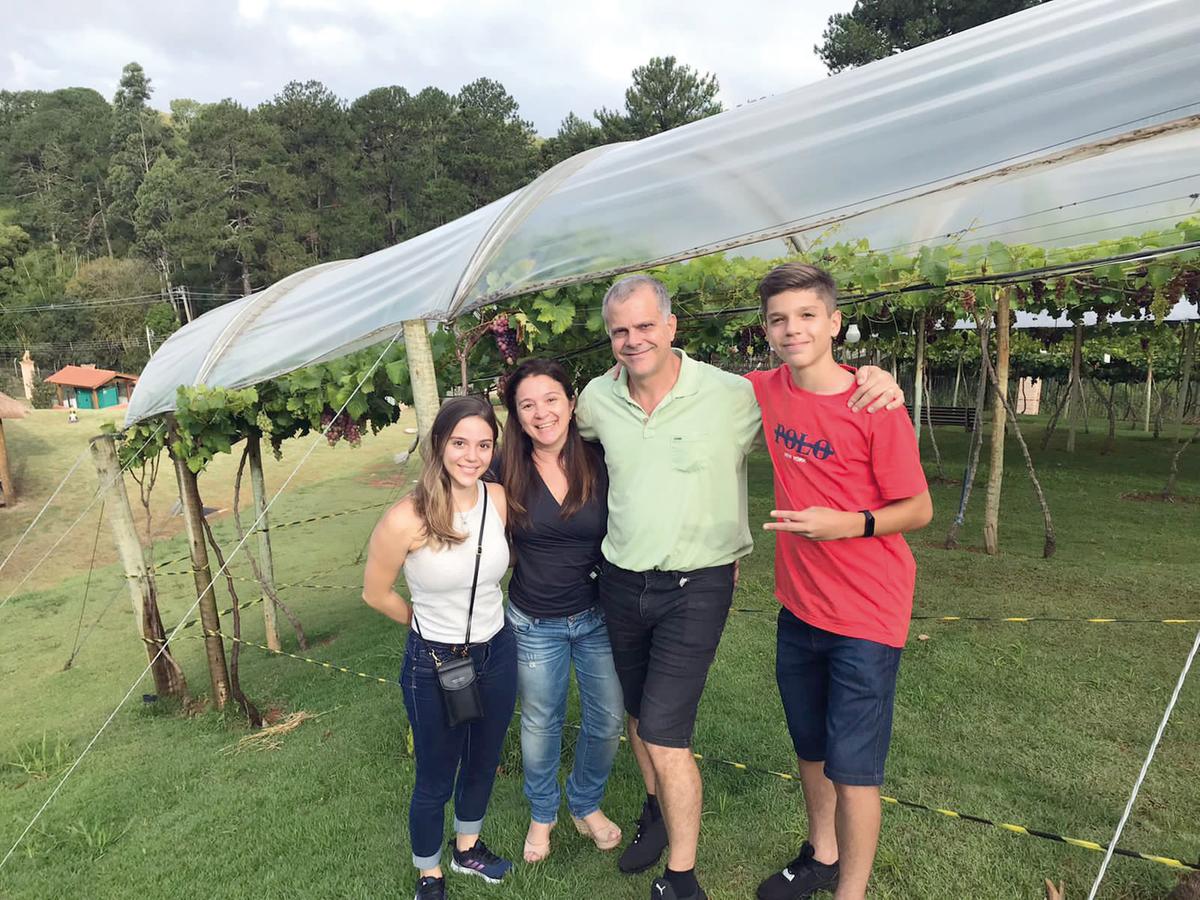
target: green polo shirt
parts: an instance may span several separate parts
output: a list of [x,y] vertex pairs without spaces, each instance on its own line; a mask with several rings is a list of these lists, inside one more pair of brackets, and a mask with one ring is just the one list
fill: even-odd
[[676,348],[682,364],[676,384],[649,416],[630,396],[625,370],[615,381],[608,373],[592,380],[579,395],[575,417],[582,436],[602,443],[609,474],[608,528],[601,550],[610,563],[634,571],[658,570],[686,571],[729,563],[752,551],[752,540],[748,522],[746,456],[763,426],[753,388],[749,380],[694,360]]

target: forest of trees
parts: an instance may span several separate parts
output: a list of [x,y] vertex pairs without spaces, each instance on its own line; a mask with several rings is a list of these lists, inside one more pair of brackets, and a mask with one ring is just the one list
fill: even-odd
[[11,360],[30,348],[44,373],[69,362],[138,371],[155,347],[182,321],[320,261],[359,256],[392,245],[452,220],[517,189],[553,164],[592,146],[644,137],[719,112],[717,78],[661,56],[634,70],[622,110],[600,109],[588,120],[570,112],[552,138],[538,137],[503,84],[481,77],[452,94],[431,86],[414,94],[399,86],[379,87],[349,102],[318,81],[289,82],[269,101],[251,110],[230,99],[208,105],[176,98],[165,113],[152,106],[153,82],[138,63],[126,65],[111,103],[90,88],[0,93],[0,359],[11,374]]
[[[71,362],[138,372],[154,349],[183,321],[321,261],[365,255],[444,224],[516,189],[560,161],[593,146],[645,137],[721,112],[718,79],[664,55],[634,69],[620,109],[602,107],[586,118],[569,111],[554,136],[540,138],[502,83],[479,77],[453,94],[432,86],[414,93],[399,86],[380,87],[349,101],[318,81],[290,81],[269,101],[251,109],[231,99],[205,105],[189,98],[155,102],[152,78],[136,61],[124,67],[111,102],[92,89],[71,87],[50,91],[0,91],[0,389],[13,387],[14,360],[30,349],[43,375]],[[832,16],[817,52],[832,74],[1041,2],[1037,0],[857,0],[851,12]]]
[[851,12],[832,15],[822,36],[822,43],[812,49],[832,74],[892,55],[1040,4],[1045,0],[876,0],[856,0]]

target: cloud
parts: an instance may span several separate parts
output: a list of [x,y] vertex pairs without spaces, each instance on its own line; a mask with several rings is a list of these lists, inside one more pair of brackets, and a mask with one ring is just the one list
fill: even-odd
[[53,3],[30,3],[0,31],[0,87],[55,88],[81,84],[112,97],[124,63],[141,62],[156,89],[152,102],[165,110],[173,97],[190,97],[207,103],[229,96],[250,107],[270,98],[289,81],[316,79],[350,102],[375,87],[397,83],[414,92],[431,85],[450,92],[481,76],[501,81],[542,135],[552,135],[569,111],[587,118],[597,107],[621,108],[631,70],[656,55],[674,55],[682,62],[719,77],[722,103],[729,107],[824,77],[824,70],[811,52],[830,13],[850,9],[854,0],[813,0],[783,5],[774,0],[740,0],[733,14],[727,5],[695,3],[681,13],[678,3],[665,0],[609,0],[605,4],[556,0],[475,0],[470,6],[429,0],[210,0],[205,4],[167,3],[156,0],[57,0]]
[[327,63],[342,66],[352,66],[362,62],[364,44],[359,35],[343,27],[334,25],[323,25],[315,27],[294,24],[287,26],[286,34],[289,41],[293,46],[312,57]]
[[58,86],[57,81],[59,77],[58,69],[44,68],[14,49],[8,55],[11,68],[11,75],[5,80],[10,82],[13,89],[22,90],[45,88],[52,85]]
[[246,21],[254,23],[260,22],[265,18],[270,6],[269,0],[237,0],[237,11],[240,18]]
[[131,61],[138,61],[148,73],[168,70],[171,66],[168,47],[160,48],[125,31],[100,25],[83,24],[78,27],[59,28],[44,35],[41,43],[63,71],[81,71],[91,75],[98,72],[110,73],[111,88],[100,92],[111,95],[119,79],[122,68]]

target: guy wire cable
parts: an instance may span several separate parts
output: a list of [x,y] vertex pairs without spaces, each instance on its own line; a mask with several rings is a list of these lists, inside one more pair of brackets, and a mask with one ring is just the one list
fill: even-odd
[[[403,333],[402,329],[397,331],[328,424],[317,434],[300,460],[226,559],[225,563],[213,575],[207,586],[200,592],[182,618],[186,619],[196,609],[205,593],[210,590],[267,514],[270,508],[287,487],[337,419],[374,373],[386,354]],[[182,628],[182,620],[162,642],[160,647],[131,685],[128,690],[57,784],[0,862],[1,871],[36,823],[142,681],[165,651],[170,642]]]
[[[115,483],[117,479],[122,477],[126,468],[133,463],[134,455],[126,465],[121,467],[114,476],[105,483],[98,485],[90,501],[82,512],[34,566],[28,570],[25,576],[0,604],[2,610],[34,573],[54,552],[62,542],[87,514],[99,498]],[[150,435],[140,448],[138,452],[145,448],[164,426],[165,423],[161,422],[158,426]]]
[[36,525],[67,481],[89,452],[89,448],[85,447],[33,520],[20,537],[0,564],[0,573],[4,568],[28,535]]
[[1106,850],[1104,858],[1088,896],[1087,900],[1094,900],[1106,873],[1118,841],[1129,818],[1139,792],[1180,694],[1190,668],[1200,648],[1200,631],[1198,631],[1182,669],[1150,747],[1133,787],[1130,796]]
[[[880,796],[881,804],[928,812],[951,819],[987,826],[1013,834],[1047,840],[1098,853],[1105,852],[1105,846],[1093,840],[1076,838],[1053,832],[890,796],[885,794]],[[218,632],[208,632],[273,655],[289,658],[331,671],[352,675],[369,682],[395,687],[397,681],[326,660],[307,657],[281,650],[276,650],[262,644]],[[746,773],[769,777],[792,783],[798,782],[799,775],[778,771],[749,763],[693,752],[692,756],[699,762],[727,767]],[[1200,865],[1160,854],[1152,854],[1113,845],[1113,852],[1124,857],[1151,862],[1179,870],[1200,871]],[[578,731],[581,727],[576,722],[564,726]],[[627,737],[621,734],[620,743],[628,743]],[[251,601],[240,605],[245,608],[258,601]],[[204,635],[200,634],[196,638],[203,639]]]
[[80,647],[80,636],[88,598],[90,591],[90,586],[95,567],[96,554],[104,517],[105,501],[102,500],[98,516],[96,532],[94,539],[90,562],[81,604],[80,613],[71,653],[63,668],[68,670],[72,665]]

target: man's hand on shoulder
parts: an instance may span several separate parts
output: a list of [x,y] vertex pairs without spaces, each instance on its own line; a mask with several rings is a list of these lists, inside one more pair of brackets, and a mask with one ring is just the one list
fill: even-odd
[[865,408],[868,413],[873,413],[881,409],[893,410],[904,406],[905,399],[902,391],[896,381],[889,372],[876,366],[868,365],[857,369],[855,379],[858,386],[848,401],[848,407],[855,413]]

